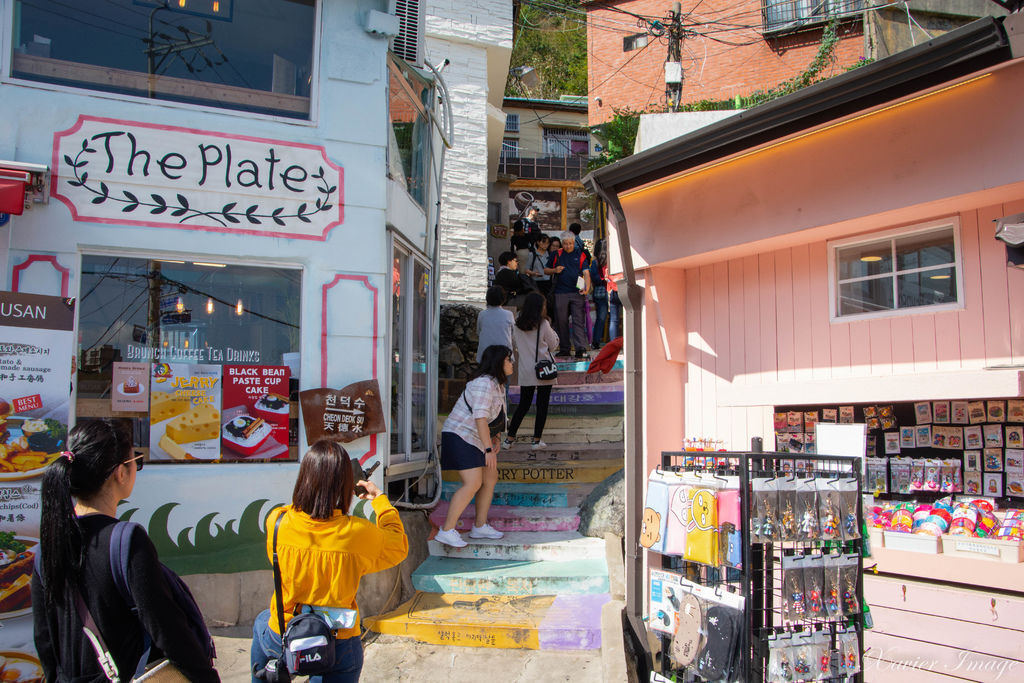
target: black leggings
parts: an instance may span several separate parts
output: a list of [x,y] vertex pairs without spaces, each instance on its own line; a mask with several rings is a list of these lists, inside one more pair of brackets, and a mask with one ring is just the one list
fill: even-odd
[[508,438],[515,438],[517,432],[531,405],[535,389],[537,390],[537,412],[534,430],[534,440],[540,440],[542,435],[546,420],[551,392],[553,385],[543,385],[539,386],[521,386],[519,402],[508,429]]

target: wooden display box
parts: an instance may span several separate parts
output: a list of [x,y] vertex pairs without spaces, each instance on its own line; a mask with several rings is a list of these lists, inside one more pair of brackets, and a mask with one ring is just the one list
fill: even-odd
[[943,550],[941,537],[886,530],[882,533],[884,537],[884,547],[889,549],[916,552],[928,554],[941,554]]
[[1019,540],[1010,539],[977,538],[962,536],[945,535],[941,537],[942,543],[942,552],[947,555],[952,555],[977,559],[986,559],[1010,563],[1019,563],[1024,562],[1024,547]]

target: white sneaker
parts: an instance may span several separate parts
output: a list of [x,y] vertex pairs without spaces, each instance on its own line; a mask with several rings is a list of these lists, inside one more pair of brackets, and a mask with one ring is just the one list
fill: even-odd
[[480,527],[473,526],[472,530],[468,533],[470,537],[476,539],[490,539],[494,540],[501,539],[504,535],[503,533],[495,529],[488,524],[486,524]]
[[507,437],[505,437],[502,442],[502,449],[509,450],[514,444],[514,439]]
[[532,443],[531,448],[534,450],[544,449],[547,448],[547,444],[541,440],[537,440]]
[[456,548],[466,547],[467,543],[461,536],[457,529],[454,528],[450,530],[439,529],[435,536],[434,540],[446,545]]

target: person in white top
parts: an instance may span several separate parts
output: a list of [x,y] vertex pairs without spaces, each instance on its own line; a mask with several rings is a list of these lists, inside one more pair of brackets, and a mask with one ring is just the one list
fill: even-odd
[[516,353],[517,383],[520,387],[520,397],[518,405],[509,425],[508,434],[503,444],[508,449],[515,440],[518,429],[530,407],[535,391],[537,395],[537,412],[534,429],[532,446],[534,450],[547,447],[542,438],[554,379],[537,379],[536,366],[539,360],[553,360],[553,351],[558,348],[559,340],[548,319],[546,299],[538,292],[528,294],[513,330],[513,342]]
[[497,455],[500,450],[500,435],[505,429],[505,385],[513,371],[512,350],[504,345],[492,345],[483,350],[478,370],[473,374],[442,427],[441,440],[441,466],[443,470],[456,470],[463,484],[452,496],[444,524],[435,536],[435,540],[453,547],[463,547],[467,544],[456,528],[460,517],[471,501],[475,499],[475,522],[469,534],[471,538],[501,539],[504,534],[489,525],[487,518],[498,476]]

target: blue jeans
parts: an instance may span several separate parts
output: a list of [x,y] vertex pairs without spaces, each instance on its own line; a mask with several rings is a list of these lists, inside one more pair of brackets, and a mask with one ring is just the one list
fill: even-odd
[[592,343],[595,348],[600,346],[604,341],[604,330],[609,310],[609,302],[607,289],[602,286],[594,287],[593,298],[595,305],[595,317],[592,335]]
[[[359,636],[349,638],[337,640],[335,667],[332,671],[318,676],[312,676],[308,679],[310,683],[357,683],[363,666],[363,650]],[[250,660],[250,672],[263,667],[270,658],[279,657],[281,653],[281,637],[269,627],[270,610],[268,609],[260,613],[254,621]],[[259,679],[252,677],[252,683],[262,683]]]
[[609,341],[622,335],[621,325],[623,308],[616,289],[609,293]]

